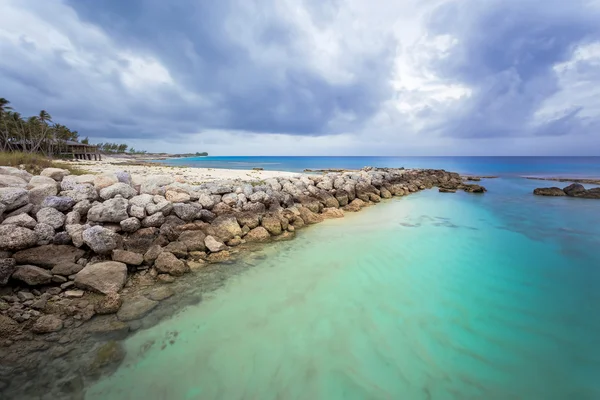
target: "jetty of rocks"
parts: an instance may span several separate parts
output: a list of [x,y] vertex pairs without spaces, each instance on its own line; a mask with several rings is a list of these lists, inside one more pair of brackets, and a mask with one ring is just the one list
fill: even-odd
[[[126,173],[72,176],[66,169],[48,168],[35,177],[22,169],[0,166],[0,348],[14,348],[21,341],[31,341],[21,352],[6,353],[5,360],[29,360],[26,364],[35,371],[40,352],[49,348],[45,341],[65,346],[69,341],[64,331],[77,329],[85,323],[93,325],[107,315],[111,315],[110,327],[105,325],[96,329],[108,332],[136,329],[133,324],[171,295],[167,285],[183,277],[191,270],[200,270],[213,263],[227,262],[249,244],[292,239],[298,229],[331,218],[342,218],[345,212],[356,212],[367,206],[395,196],[402,196],[436,186],[442,192],[463,191],[477,193],[486,191],[482,186],[464,183],[458,174],[442,170],[365,168],[361,170],[300,175],[296,178],[275,178],[262,181],[240,181],[228,180],[197,184],[181,181],[170,175],[137,176]],[[27,374],[21,374],[23,382],[4,380],[0,369],[0,393],[10,386],[27,385]]]
[[557,187],[539,188],[534,189],[533,193],[534,195],[560,197],[564,196],[588,199],[600,199],[600,187],[589,189],[585,189],[585,187],[579,183],[574,183],[562,189]]

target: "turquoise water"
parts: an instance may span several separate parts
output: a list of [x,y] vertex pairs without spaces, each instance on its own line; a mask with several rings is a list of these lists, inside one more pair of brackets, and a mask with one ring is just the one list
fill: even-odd
[[433,190],[391,200],[340,220],[328,221],[300,232],[296,240],[267,247],[268,257],[253,268],[230,280],[199,305],[189,306],[171,318],[126,340],[127,358],[115,374],[88,388],[86,399],[506,399],[600,399],[600,251],[600,201],[534,197],[530,194],[536,182],[512,179],[486,180],[489,191],[486,195],[440,194]]
[[371,166],[393,168],[422,168],[443,169],[464,174],[497,175],[507,177],[512,177],[526,175],[538,176],[585,177],[600,178],[600,157],[444,157],[370,157],[347,156],[343,157],[277,156],[221,156],[217,157],[196,157],[160,161],[170,165],[200,167],[239,169],[249,169],[260,166],[266,170],[295,171],[302,171],[306,169],[359,169],[366,166]]

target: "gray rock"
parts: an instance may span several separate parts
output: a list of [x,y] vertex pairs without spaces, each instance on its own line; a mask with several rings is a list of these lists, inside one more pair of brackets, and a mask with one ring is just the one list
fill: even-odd
[[19,280],[31,286],[35,286],[49,284],[52,280],[52,274],[46,270],[42,268],[36,266],[30,265],[18,265],[12,275],[12,279]]
[[229,193],[222,196],[222,202],[231,207],[233,207],[237,205],[238,199],[238,195],[235,193]]
[[6,285],[10,277],[14,272],[16,268],[16,261],[12,258],[0,258],[0,286]]
[[129,207],[128,214],[132,217],[139,218],[137,219],[142,219],[146,217],[146,214],[145,207],[134,205],[130,205]]
[[165,216],[160,212],[151,215],[145,218],[141,221],[142,226],[146,228],[149,227],[159,227],[163,224],[165,223]]
[[209,194],[203,193],[199,193],[198,196],[198,203],[205,209],[210,209],[215,205],[215,201],[214,200]]
[[71,243],[71,239],[69,234],[67,232],[61,231],[62,232],[57,232],[54,236],[52,243],[58,245],[67,245]]
[[57,196],[58,192],[56,185],[51,185],[41,185],[34,187],[29,190],[29,202],[36,205],[41,205],[47,197],[52,196]]
[[141,265],[144,260],[143,255],[129,251],[115,249],[112,253],[112,257],[113,261],[121,262],[130,265],[134,265],[136,266]]
[[128,184],[119,182],[100,190],[99,194],[101,198],[105,200],[113,198],[117,195],[121,195],[124,199],[129,199],[137,195],[137,191]]
[[140,221],[136,218],[135,217],[131,217],[124,220],[120,222],[120,226],[123,231],[128,233],[132,233],[135,232],[140,229],[142,225]]
[[212,212],[208,210],[203,209],[199,211],[198,219],[199,219],[205,222],[211,223],[217,216],[217,215]]
[[83,237],[83,233],[85,229],[90,227],[86,225],[72,224],[73,225],[66,225],[65,230],[70,237],[72,242],[75,247],[79,248],[84,245]]
[[119,292],[123,287],[127,278],[127,266],[123,263],[112,261],[108,261],[94,264],[89,264],[75,275],[75,285],[80,288],[94,291],[105,294]]
[[121,321],[130,321],[140,319],[146,315],[160,303],[152,300],[142,296],[138,296],[133,298],[127,299],[123,302],[123,304],[117,313],[117,318]]
[[173,206],[173,210],[178,217],[185,221],[192,221],[199,218],[199,215],[202,208],[200,204],[196,204],[175,203]]
[[30,214],[34,207],[35,206],[31,204],[27,204],[5,215],[6,218],[20,215],[21,214]]
[[66,215],[65,224],[66,225],[71,225],[80,224],[81,220],[81,216],[79,212],[77,211],[71,211]]
[[55,208],[47,207],[38,211],[36,215],[38,222],[46,224],[51,226],[55,229],[61,228],[64,224],[66,216]]
[[0,189],[1,187],[5,187],[26,188],[28,184],[28,182],[27,181],[17,176],[5,175],[0,174]]
[[2,225],[14,225],[31,229],[35,228],[37,222],[32,217],[27,214],[19,214],[19,215],[6,218],[2,223]]
[[42,207],[49,207],[54,208],[62,212],[68,212],[76,203],[74,199],[70,197],[62,196],[47,196],[41,204]]
[[226,245],[220,241],[219,241],[212,236],[208,235],[210,236],[206,236],[204,242],[207,249],[211,252],[215,253],[226,249]]
[[153,195],[160,194],[164,194],[165,190],[164,187],[172,183],[173,183],[173,177],[169,175],[154,175],[145,179],[140,188],[140,194],[149,194]]
[[44,223],[40,223],[35,226],[34,231],[38,235],[38,240],[37,245],[46,245],[50,244],[53,240],[55,235],[55,231],[53,227]]
[[147,214],[151,216],[152,215],[158,213],[162,213],[163,215],[167,215],[172,211],[173,207],[172,203],[168,202],[165,200],[157,204],[149,204],[146,206],[146,210]]
[[63,327],[63,323],[61,319],[54,315],[50,314],[51,315],[44,315],[39,318],[32,327],[32,331],[39,334],[50,333],[60,331]]
[[5,212],[14,210],[20,207],[24,206],[29,203],[29,194],[27,190],[20,188],[0,188],[0,204],[5,205]]
[[76,202],[80,202],[84,200],[93,201],[98,200],[98,194],[96,190],[93,185],[89,184],[78,184],[71,190],[66,190],[60,193],[63,196],[70,197],[74,199]]
[[133,184],[131,175],[127,172],[123,171],[118,171],[116,172],[115,173],[115,177],[116,176],[119,182],[124,183],[131,186]]
[[28,184],[28,188],[31,188],[42,185],[57,185],[57,182],[51,178],[42,176],[34,176],[29,180]]
[[15,176],[20,178],[28,182],[32,179],[32,175],[28,172],[24,170],[22,170],[18,168],[6,166],[2,166],[1,168],[0,166],[0,175],[4,175]]
[[84,229],[82,236],[84,243],[88,245],[96,254],[109,254],[118,247],[121,238],[118,234],[101,226],[94,226],[85,230]]
[[180,190],[182,189],[177,189],[179,190],[168,190],[166,191],[165,196],[166,200],[175,203],[183,203],[188,202],[191,200],[191,196],[187,193]]
[[151,300],[156,301],[161,301],[171,297],[175,294],[174,290],[166,286],[162,286],[160,287],[154,288],[149,291],[149,292],[144,295]]
[[98,204],[90,208],[87,215],[88,221],[97,222],[109,222],[118,223],[130,217],[127,212],[128,204],[129,204],[127,200],[122,198],[114,198],[103,202],[105,203]]
[[53,179],[58,182],[59,182],[66,176],[70,175],[69,171],[65,169],[53,168],[47,168],[43,170],[42,170],[40,174],[42,176],[48,177]]
[[140,194],[140,195],[132,197],[133,198],[129,199],[129,204],[134,206],[143,207],[145,208],[148,204],[152,204],[153,202],[153,196],[150,194]]
[[267,201],[268,197],[267,193],[262,191],[257,191],[248,197],[248,201],[249,200],[253,202],[263,202]]
[[242,210],[246,212],[259,213],[263,213],[267,210],[266,209],[265,205],[262,203],[247,203],[243,205]]
[[33,231],[29,229],[12,225],[0,225],[0,250],[13,251],[24,249],[36,245],[38,238],[37,234]]
[[90,201],[88,200],[84,200],[77,202],[73,207],[73,211],[77,212],[82,216],[87,216],[89,209],[91,209],[92,205]]

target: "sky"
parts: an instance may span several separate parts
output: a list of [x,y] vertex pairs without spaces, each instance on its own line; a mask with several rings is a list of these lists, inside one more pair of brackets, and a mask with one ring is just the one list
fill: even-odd
[[56,121],[89,136],[92,143],[115,141],[148,151],[178,153],[204,151],[218,155],[600,155],[600,0],[218,0],[0,0],[0,96],[9,99],[15,109],[28,116],[46,109]]

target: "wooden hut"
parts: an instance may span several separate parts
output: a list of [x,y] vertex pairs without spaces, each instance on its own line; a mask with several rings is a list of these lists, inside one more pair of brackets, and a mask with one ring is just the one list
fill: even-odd
[[75,159],[101,161],[101,155],[99,151],[98,146],[94,145],[84,144],[78,142],[70,141],[66,141],[61,144],[61,154],[66,155],[71,155]]

